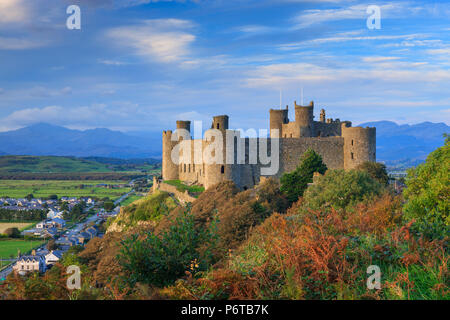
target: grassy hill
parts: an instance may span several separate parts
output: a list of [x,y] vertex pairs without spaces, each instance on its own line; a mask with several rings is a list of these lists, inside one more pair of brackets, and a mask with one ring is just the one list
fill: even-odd
[[114,171],[105,164],[93,161],[82,159],[69,157],[47,156],[0,156],[0,172],[30,172],[39,173],[43,172],[47,173],[54,172],[109,172]]
[[58,173],[81,172],[85,173],[129,171],[150,171],[158,168],[158,161],[154,159],[131,159],[127,160],[110,158],[85,158],[54,156],[20,156],[8,155],[6,156],[0,156],[0,173]]

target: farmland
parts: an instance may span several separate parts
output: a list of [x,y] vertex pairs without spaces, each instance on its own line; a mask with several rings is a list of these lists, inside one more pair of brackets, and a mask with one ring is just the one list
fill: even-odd
[[51,195],[74,197],[90,196],[99,198],[108,197],[111,199],[115,199],[119,197],[123,194],[128,192],[132,189],[128,187],[113,188],[99,187],[95,185],[102,184],[112,185],[125,183],[122,181],[88,180],[0,180],[0,197],[22,198],[32,193],[35,198],[47,197]]
[[0,156],[0,173],[4,174],[11,173],[17,174],[20,173],[24,174],[29,173],[89,173],[126,172],[150,172],[156,170],[160,167],[159,160],[153,159],[121,159],[94,157],[83,158],[56,156],[18,156],[8,155],[6,156]]
[[38,240],[28,240],[8,239],[4,240],[0,239],[0,258],[5,259],[12,257],[16,257],[19,249],[22,254],[29,252],[33,249],[38,247],[44,243],[44,241]]
[[24,230],[32,226],[33,224],[34,223],[26,222],[0,222],[0,234],[4,233],[5,230],[9,228],[13,228],[15,227],[19,229],[20,230]]

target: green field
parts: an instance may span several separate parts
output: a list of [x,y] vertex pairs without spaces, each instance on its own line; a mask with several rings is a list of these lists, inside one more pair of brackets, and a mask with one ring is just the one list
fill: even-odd
[[156,171],[161,167],[158,159],[122,159],[95,157],[82,158],[63,156],[22,156],[8,155],[6,156],[0,156],[0,173],[64,173],[90,173],[123,172],[147,172]]
[[5,172],[15,172],[13,173],[22,172],[46,173],[55,172],[108,172],[112,171],[107,165],[93,161],[69,157],[43,156],[2,156],[0,159],[0,171]]
[[108,197],[111,199],[115,199],[128,192],[132,189],[128,187],[113,189],[102,187],[96,187],[97,184],[123,184],[123,181],[85,180],[0,180],[0,197],[22,198],[32,193],[35,198],[46,197],[56,194],[59,197],[65,196],[72,197],[90,196],[99,198]]
[[46,241],[38,240],[28,240],[6,239],[0,239],[0,258],[5,259],[9,259],[11,256],[16,257],[18,253],[19,249],[22,255],[29,252],[33,249],[38,247]]

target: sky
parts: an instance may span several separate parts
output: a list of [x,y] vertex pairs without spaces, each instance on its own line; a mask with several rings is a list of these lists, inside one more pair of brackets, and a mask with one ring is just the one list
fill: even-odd
[[[352,121],[354,125],[365,122],[383,120],[412,124],[425,121],[450,123],[450,3],[446,1],[378,1],[325,0],[317,1],[291,0],[179,0],[0,0],[0,131],[8,131],[41,122],[45,122],[74,129],[106,128],[128,132],[156,132],[174,128],[176,120],[201,120],[209,127],[213,115],[229,114],[231,128],[268,128],[269,109],[290,105],[290,120],[294,119],[294,99],[300,105],[302,89],[304,103],[314,100],[316,120],[322,107],[329,117]],[[66,11],[69,5],[79,5],[81,13],[81,29],[68,30],[66,22],[70,15]],[[368,5],[378,5],[381,14],[380,29],[367,28]]]

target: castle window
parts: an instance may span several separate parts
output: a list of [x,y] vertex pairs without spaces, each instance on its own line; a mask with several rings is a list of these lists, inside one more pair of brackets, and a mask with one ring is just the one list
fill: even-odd
[[217,129],[221,128],[220,127],[219,123],[217,123]]
[[224,174],[224,167],[222,164],[221,169],[221,174]]
[[188,172],[190,172],[190,164],[188,164]]
[[186,164],[184,164],[184,172],[186,172]]
[[351,152],[351,157],[352,161],[354,158],[354,154],[355,153]]
[[354,140],[351,140],[351,144],[353,147],[354,144]]
[[292,137],[292,132],[290,135],[291,139]]

